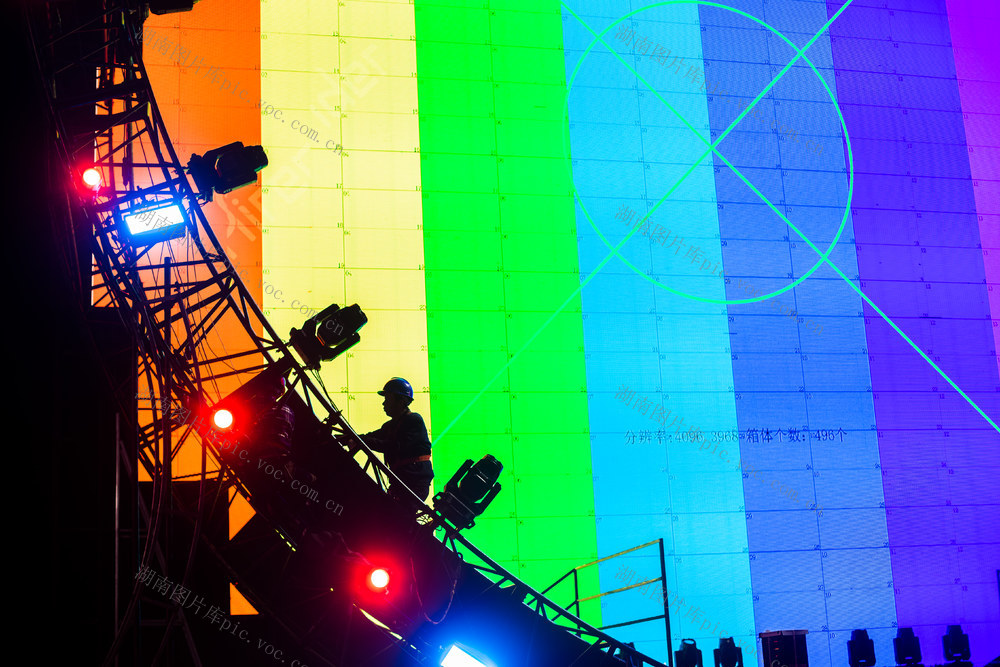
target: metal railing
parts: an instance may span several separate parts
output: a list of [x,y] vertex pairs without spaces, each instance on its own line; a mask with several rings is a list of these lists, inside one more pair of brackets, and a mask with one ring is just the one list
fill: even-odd
[[[562,576],[542,591],[544,595],[571,576],[573,583],[574,597],[573,602],[566,606],[566,610],[575,608],[576,616],[581,616],[580,603],[595,600],[611,595],[638,588],[644,587],[657,582],[661,583],[663,607],[663,614],[602,626],[598,630],[605,630],[658,620],[662,618],[664,622],[668,656],[668,666],[673,667],[673,657],[667,596],[667,590],[665,564],[665,554],[663,538],[655,540],[621,551],[575,567]],[[579,586],[579,575],[580,571],[626,554],[646,548],[658,544],[660,569],[660,577],[647,580],[581,598]]]

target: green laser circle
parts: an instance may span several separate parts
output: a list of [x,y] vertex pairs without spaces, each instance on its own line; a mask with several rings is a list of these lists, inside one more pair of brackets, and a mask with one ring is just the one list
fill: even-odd
[[[618,247],[613,247],[597,226],[583,202],[576,187],[567,143],[569,132],[569,99],[575,78],[586,57],[602,37],[620,23],[634,15],[652,8],[669,5],[686,4],[704,5],[729,10],[753,21],[770,30],[797,51],[797,47],[781,32],[769,24],[739,9],[705,0],[669,0],[649,5],[624,15],[594,38],[574,68],[568,85],[564,108],[566,123],[563,139],[564,157],[573,187],[573,193],[590,224],[601,240],[617,257],[642,278],[676,295],[705,303],[738,304],[762,301],[790,290],[812,275],[826,260],[838,242],[846,224],[853,199],[854,169],[853,155],[846,123],[832,90],[805,54],[800,55],[820,81],[833,103],[841,123],[847,147],[849,167],[849,184],[848,199],[841,223],[831,244],[809,271],[793,282],[783,288],[761,296],[744,299],[714,299],[692,295],[672,288],[644,273],[618,252]],[[658,201],[657,205],[666,199],[666,195]]]

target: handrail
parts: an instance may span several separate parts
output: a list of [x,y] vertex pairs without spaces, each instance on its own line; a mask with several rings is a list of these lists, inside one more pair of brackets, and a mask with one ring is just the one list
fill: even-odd
[[[664,619],[668,654],[668,664],[673,667],[672,639],[671,639],[665,570],[665,553],[662,537],[649,542],[602,557],[588,563],[576,566],[560,577],[542,592],[546,593],[572,574],[574,583],[574,600],[568,607],[575,607],[579,616],[580,603],[587,601],[599,599],[606,596],[649,585],[657,581],[661,582],[664,612],[660,615],[604,626],[600,630],[627,626],[659,619]],[[661,573],[660,577],[622,587],[581,598],[579,594],[579,585],[578,572],[583,569],[650,546],[656,544],[659,548]]]

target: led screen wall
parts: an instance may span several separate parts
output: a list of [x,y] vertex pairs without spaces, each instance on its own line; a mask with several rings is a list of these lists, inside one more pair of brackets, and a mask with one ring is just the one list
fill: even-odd
[[[491,556],[539,589],[573,567],[662,537],[674,646],[689,636],[708,652],[720,636],[734,636],[752,662],[757,632],[807,629],[810,665],[846,665],[850,630],[867,628],[881,663],[889,662],[896,628],[914,626],[928,663],[942,661],[940,638],[947,624],[962,623],[978,665],[1000,654],[1000,493],[1000,380],[998,376],[1000,97],[1000,10],[986,2],[931,0],[672,2],[300,2],[232,3],[261,48],[220,62],[211,84],[242,110],[259,107],[259,136],[269,155],[259,199],[220,199],[229,217],[262,220],[244,231],[249,276],[279,332],[332,302],[360,304],[370,318],[361,344],[323,370],[324,385],[358,431],[374,430],[384,419],[376,392],[391,375],[407,376],[418,392],[414,406],[431,428],[438,487],[466,459],[493,453],[504,463],[503,491],[468,536]],[[183,76],[211,77],[180,58],[188,48],[211,63],[225,51],[193,38],[225,34],[205,0],[192,13],[150,20],[177,27],[177,55],[155,51]],[[580,571],[583,597],[659,575],[660,557],[653,547]],[[637,589],[583,604],[585,619],[606,626],[662,612],[660,599]],[[243,139],[225,109],[205,107],[198,122],[176,119],[175,141],[217,145]],[[612,631],[660,660],[667,655],[662,621]],[[249,70],[259,91],[233,87]],[[573,591],[560,586],[553,599],[569,603]]]

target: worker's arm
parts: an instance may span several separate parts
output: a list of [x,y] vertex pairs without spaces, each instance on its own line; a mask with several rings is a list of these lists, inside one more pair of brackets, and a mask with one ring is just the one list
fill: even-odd
[[[389,442],[388,425],[392,422],[386,422],[383,426],[376,430],[365,434],[359,434],[360,438],[367,444],[370,449],[377,452],[384,453]],[[353,447],[349,450],[352,455],[357,451],[358,447]]]
[[370,433],[361,436],[362,440],[367,444],[369,448],[376,452],[384,453],[387,443],[377,435],[378,431]]

